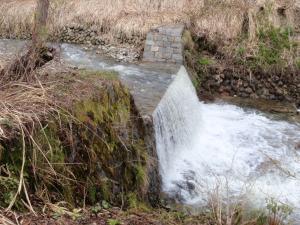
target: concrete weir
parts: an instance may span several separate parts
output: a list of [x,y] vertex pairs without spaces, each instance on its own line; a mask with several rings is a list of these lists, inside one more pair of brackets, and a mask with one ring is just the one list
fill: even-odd
[[[97,54],[96,50],[86,50],[82,45],[64,44],[57,46],[60,50],[60,60],[72,66],[84,69],[99,70],[113,70],[119,73],[120,81],[130,89],[136,103],[137,108],[142,116],[148,116],[152,114],[165,92],[176,76],[183,62],[183,47],[181,39],[184,29],[184,25],[168,25],[149,30],[145,44],[143,58],[141,62],[136,64],[132,64],[118,63],[105,56]],[[21,52],[26,46],[27,41],[2,39],[0,42],[0,62],[13,57]]]
[[[136,64],[130,64],[118,63],[105,56],[97,54],[96,50],[86,50],[84,46],[68,44],[61,44],[57,46],[60,50],[60,55],[59,60],[68,65],[82,69],[86,69],[98,71],[109,70],[117,72],[121,81],[131,92],[137,110],[142,119],[141,122],[143,123],[145,140],[147,142],[149,155],[153,158],[149,164],[149,185],[148,196],[150,201],[154,204],[159,203],[159,195],[161,186],[156,148],[154,127],[153,120],[154,112],[170,85],[175,79],[183,63],[183,58],[182,54],[183,48],[181,38],[184,28],[182,25],[170,25],[151,30],[147,36],[145,47],[144,56],[141,62]],[[27,41],[13,40],[0,40],[0,59],[11,58],[21,52],[26,46]]]
[[[172,25],[151,30],[147,36],[143,61],[135,64],[118,63],[104,56],[97,54],[96,50],[86,50],[83,46],[66,44],[60,44],[61,53],[60,57],[61,61],[74,67],[98,71],[108,70],[117,72],[120,80],[130,91],[139,117],[140,135],[144,137],[147,144],[148,155],[152,158],[147,161],[149,182],[147,199],[154,205],[160,204],[160,194],[163,192],[180,203],[197,208],[207,205],[212,198],[216,189],[221,202],[232,204],[243,202],[245,206],[255,209],[265,208],[266,199],[273,199],[278,202],[291,206],[294,210],[292,218],[300,222],[300,166],[299,162],[300,124],[288,122],[255,110],[244,109],[236,106],[222,103],[204,103],[199,101],[195,89],[183,64],[183,46],[182,35],[185,27]],[[0,57],[16,53],[27,43],[11,40],[0,40]],[[176,62],[175,58],[181,59]]]

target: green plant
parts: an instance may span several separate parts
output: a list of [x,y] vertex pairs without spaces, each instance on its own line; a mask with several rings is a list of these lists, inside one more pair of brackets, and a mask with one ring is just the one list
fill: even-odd
[[246,52],[246,48],[242,46],[241,46],[237,48],[237,54],[239,57],[243,57],[244,56]]
[[271,25],[267,25],[269,26],[261,27],[258,31],[258,50],[255,56],[255,64],[263,68],[266,68],[273,65],[284,65],[286,62],[283,56],[283,51],[293,51],[296,44],[289,40],[292,33],[292,29],[288,27],[282,28],[277,28]]
[[266,225],[268,221],[268,217],[264,211],[260,212],[258,212],[258,215],[256,220],[256,224],[259,225]]
[[200,89],[201,81],[199,77],[195,77],[197,78],[192,79],[192,82],[194,86],[198,91],[199,87]]
[[128,193],[126,197],[127,197],[128,207],[129,209],[133,210],[137,210],[145,212],[149,212],[149,209],[151,212],[151,208],[149,208],[145,202],[141,201],[137,195],[136,193],[130,192],[132,193]]
[[297,58],[296,61],[296,66],[299,70],[300,68],[300,58]]
[[92,184],[88,184],[88,194],[87,196],[89,201],[93,204],[96,202],[97,195],[97,191],[96,186]]
[[104,200],[102,200],[101,204],[104,209],[109,209],[110,208],[110,204],[106,201]]
[[121,223],[119,220],[115,219],[108,219],[107,223],[108,221],[108,225],[120,225]]
[[57,219],[63,216],[66,216],[70,217],[74,221],[83,217],[82,210],[81,208],[75,208],[71,210],[68,208],[68,204],[67,204],[64,202],[60,202],[55,204],[49,203],[48,202],[47,207],[52,213],[52,218]]
[[291,207],[285,204],[275,201],[274,198],[271,198],[266,200],[267,204],[268,216],[268,224],[271,225],[280,225],[284,223],[292,213],[293,211]]
[[137,197],[135,193],[129,193],[127,196],[128,200],[129,208],[134,208],[134,209],[138,208],[138,201]]
[[18,185],[18,181],[16,178],[12,178],[8,177],[0,176],[0,190],[3,194],[3,195],[0,199],[2,200],[0,206],[5,206],[9,205],[11,201],[12,201],[14,196],[17,191]]
[[198,61],[199,64],[203,66],[208,66],[212,64],[212,62],[209,58],[205,57],[201,57]]
[[98,202],[96,205],[91,208],[92,213],[96,214],[100,212],[102,208],[100,204]]

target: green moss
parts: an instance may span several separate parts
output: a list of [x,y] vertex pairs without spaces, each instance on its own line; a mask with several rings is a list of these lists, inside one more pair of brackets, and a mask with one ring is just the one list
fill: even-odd
[[142,211],[147,212],[151,211],[150,207],[149,207],[144,203],[146,202],[141,201],[135,193],[128,193],[127,196],[127,201],[129,206],[128,208],[132,210],[138,210]]
[[85,78],[90,78],[94,79],[96,78],[100,78],[108,80],[117,80],[118,78],[118,73],[117,73],[113,71],[96,71],[84,69],[80,69],[79,72],[80,77],[84,79]]
[[19,183],[18,181],[19,180],[14,177],[10,177],[0,176],[0,192],[4,194],[0,195],[0,206],[3,207],[7,207],[13,199],[17,191]]
[[100,191],[101,195],[101,199],[105,200],[110,202],[111,200],[112,202],[113,198],[112,194],[111,189],[113,186],[112,186],[110,181],[106,180],[107,181],[103,181],[101,187]]
[[147,179],[147,175],[145,169],[145,167],[139,164],[135,166],[135,172],[136,182],[138,186],[140,186],[144,185]]
[[108,225],[119,225],[122,223],[118,220],[114,219],[108,219],[107,223],[108,221]]
[[[76,103],[70,108],[70,114],[64,113],[57,117],[50,117],[34,130],[33,135],[34,143],[30,139],[26,140],[26,149],[25,182],[32,194],[43,193],[38,196],[46,201],[56,202],[65,201],[76,207],[84,202],[83,196],[86,196],[86,203],[92,205],[101,200],[105,200],[116,205],[122,203],[124,197],[119,193],[140,192],[144,186],[147,179],[146,170],[147,151],[142,137],[138,135],[133,113],[131,97],[128,91],[117,81],[108,81],[91,90],[92,95],[87,98]],[[1,163],[9,168],[10,175],[0,173],[0,191],[6,195],[0,194],[0,199],[5,207],[15,192],[18,183],[19,173],[22,163],[22,155],[21,140],[18,136],[12,143],[0,149]]]
[[91,204],[95,204],[97,199],[97,191],[96,186],[91,183],[92,184],[89,184],[87,188],[88,188],[87,193],[88,191],[87,197],[88,195],[88,199]]
[[[3,142],[4,143],[0,143],[1,148],[0,149],[1,153],[0,160],[1,167],[0,172],[0,207],[8,207],[8,206],[14,198],[18,190],[20,174],[21,169],[23,160],[22,155],[22,144],[17,138],[12,144]],[[18,197],[15,202],[14,207],[19,210],[25,209]],[[26,161],[24,166],[25,170],[23,174],[24,178],[27,179],[29,175],[28,174],[28,162]],[[25,180],[25,184],[28,184],[27,180]],[[24,195],[21,196],[24,197]]]

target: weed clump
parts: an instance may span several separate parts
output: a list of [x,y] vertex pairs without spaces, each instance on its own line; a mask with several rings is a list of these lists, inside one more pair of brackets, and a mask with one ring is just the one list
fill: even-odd
[[283,58],[285,51],[293,53],[296,48],[297,44],[289,40],[292,33],[292,29],[287,27],[283,28],[276,28],[273,26],[269,26],[265,28],[260,28],[258,32],[258,51],[255,57],[255,63],[262,68],[266,68],[273,65],[277,65],[286,66],[289,62]]
[[253,71],[261,70],[266,72],[285,68],[290,67],[297,69],[297,43],[291,40],[293,32],[292,28],[288,27],[275,27],[269,24],[259,28],[257,32],[257,40],[253,43],[249,43],[248,40],[239,40],[239,44],[235,51],[234,57],[236,62],[247,67],[248,68]]

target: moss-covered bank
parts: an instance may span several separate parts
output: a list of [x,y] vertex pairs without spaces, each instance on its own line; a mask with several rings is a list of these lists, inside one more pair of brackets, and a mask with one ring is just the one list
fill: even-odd
[[61,79],[60,83],[52,94],[53,100],[57,106],[56,110],[45,118],[41,118],[38,123],[28,126],[23,136],[21,132],[9,139],[0,140],[0,207],[7,207],[14,198],[18,190],[20,179],[22,191],[17,197],[14,207],[21,209],[30,206],[30,203],[43,203],[66,201],[73,207],[82,207],[89,204],[91,205],[104,200],[113,204],[126,207],[129,202],[129,198],[134,198],[148,202],[147,194],[148,184],[148,174],[147,167],[149,158],[146,145],[143,136],[143,126],[135,109],[132,98],[127,89],[122,86],[119,81],[112,78],[114,74],[106,73],[98,73],[82,71],[65,74],[55,75],[55,79]]

